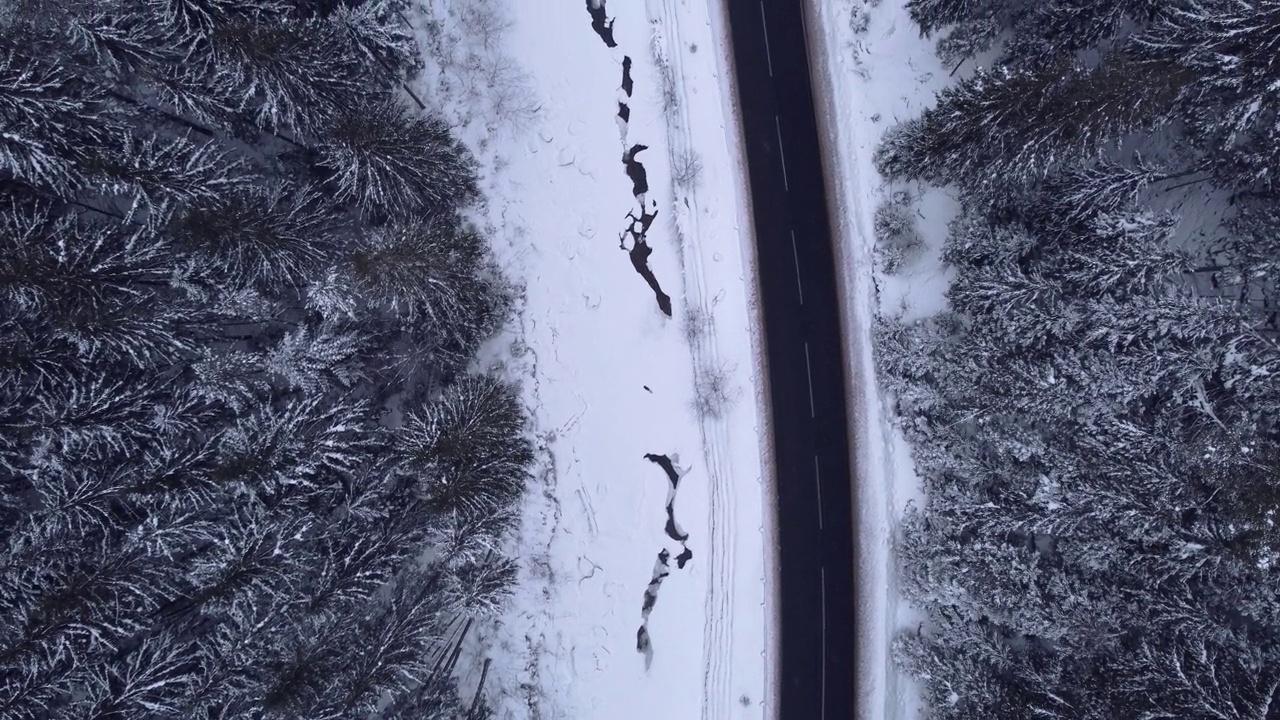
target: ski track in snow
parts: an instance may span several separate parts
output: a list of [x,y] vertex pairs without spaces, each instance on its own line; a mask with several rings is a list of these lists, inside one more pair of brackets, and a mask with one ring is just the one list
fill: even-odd
[[[731,547],[736,530],[730,485],[732,470],[728,461],[731,451],[725,426],[712,418],[704,418],[700,425],[702,446],[709,483],[710,527],[708,562],[710,577],[705,600],[705,621],[703,638],[702,720],[717,720],[728,717],[733,703],[729,660],[733,657],[733,640],[729,625],[734,617],[733,579],[735,558]],[[690,342],[696,383],[707,382],[706,374],[722,371],[713,307],[719,301],[708,291],[706,260],[698,249],[707,231],[701,225],[702,215],[696,179],[683,189],[672,182],[676,232],[681,251],[681,271],[687,304],[698,310],[697,316],[707,318],[706,327]],[[671,167],[677,167],[682,158],[695,157],[696,147],[686,113],[692,102],[682,61],[689,42],[683,39],[673,0],[646,0],[645,7],[652,29],[651,53],[663,79],[672,83],[676,101],[670,103],[666,113]]]

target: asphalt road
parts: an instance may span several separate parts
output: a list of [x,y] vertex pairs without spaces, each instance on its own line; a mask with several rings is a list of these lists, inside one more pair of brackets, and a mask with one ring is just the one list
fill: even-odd
[[753,205],[769,374],[779,508],[781,651],[780,717],[784,720],[816,720],[853,717],[854,607],[852,489],[838,288],[807,55],[802,3],[798,0],[729,0],[729,14]]

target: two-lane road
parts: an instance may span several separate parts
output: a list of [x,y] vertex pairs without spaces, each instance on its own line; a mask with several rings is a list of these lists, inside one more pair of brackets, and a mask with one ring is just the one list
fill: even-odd
[[781,658],[780,713],[782,720],[846,719],[853,717],[853,538],[850,460],[839,298],[809,70],[802,0],[728,0],[729,15],[752,196],[769,374],[779,507]]

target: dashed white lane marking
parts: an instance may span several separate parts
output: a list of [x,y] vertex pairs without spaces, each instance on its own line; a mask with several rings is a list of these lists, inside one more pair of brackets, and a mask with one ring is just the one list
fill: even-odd
[[787,172],[785,162],[785,154],[782,145],[782,138],[780,128],[780,122],[778,117],[775,113],[775,126],[778,142],[778,149],[784,184],[784,190],[789,191],[789,186]]
[[768,36],[767,21],[765,15],[765,9],[763,0],[761,0],[760,4],[763,32],[766,50],[766,56],[768,64],[768,71],[771,78],[774,74],[771,61],[771,54]]
[[818,522],[820,530],[824,529],[822,502],[821,482],[820,478],[819,459],[817,455],[814,456],[815,476],[815,481],[817,493],[818,509]]
[[797,287],[800,305],[804,305],[800,268],[799,268],[797,244],[794,229],[791,229],[791,242],[793,249],[793,258],[795,266],[797,282]]
[[816,417],[812,379],[810,359],[809,345],[806,340],[804,345],[806,360],[806,366],[808,381],[809,397],[811,408],[811,417]]

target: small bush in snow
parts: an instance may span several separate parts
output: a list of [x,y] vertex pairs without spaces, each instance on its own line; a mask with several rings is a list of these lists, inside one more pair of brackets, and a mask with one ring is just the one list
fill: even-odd
[[694,149],[686,149],[676,155],[673,161],[672,172],[673,183],[679,188],[688,190],[697,187],[703,168],[700,156]]
[[683,317],[683,325],[682,329],[685,340],[691,345],[695,344],[705,336],[711,325],[711,319],[708,313],[699,306],[687,305]]
[[658,58],[657,64],[661,78],[661,101],[663,112],[668,113],[675,111],[679,105],[679,98],[673,70],[662,58]]
[[853,11],[850,17],[849,28],[854,35],[861,35],[868,31],[870,23],[870,15],[868,9],[862,8]]
[[922,245],[915,223],[914,198],[909,192],[898,191],[893,193],[877,207],[874,217],[874,231],[876,243],[876,252],[881,264],[881,269],[887,274],[894,274],[915,257]]
[[720,419],[732,408],[738,397],[738,391],[732,384],[728,370],[720,366],[706,366],[697,372],[695,379],[694,396],[692,403],[692,408],[699,419]]

